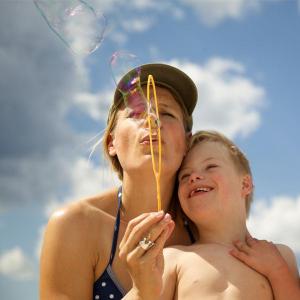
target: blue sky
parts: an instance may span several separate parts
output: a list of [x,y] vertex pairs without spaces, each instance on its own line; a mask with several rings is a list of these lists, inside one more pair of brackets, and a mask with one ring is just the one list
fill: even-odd
[[227,0],[202,0],[152,1],[94,0],[89,2],[106,15],[108,23],[104,39],[99,49],[86,58],[74,55],[68,49],[47,26],[31,1],[23,0],[16,1],[0,0],[0,122],[1,128],[0,165],[0,284],[1,298],[8,300],[20,298],[26,300],[38,299],[38,259],[43,229],[52,211],[63,204],[101,191],[118,183],[102,156],[101,149],[97,148],[92,160],[88,161],[90,148],[100,135],[90,143],[86,142],[103,130],[114,86],[108,63],[111,56],[115,51],[126,50],[138,56],[141,62],[165,62],[181,68],[193,78],[199,90],[199,102],[194,115],[195,129],[217,129],[234,139],[247,155],[251,162],[255,183],[255,199],[249,221],[250,231],[258,237],[289,245],[297,255],[299,266],[300,256],[300,197],[299,178],[300,160],[298,154],[300,146],[299,129],[300,95],[300,3],[292,0]]

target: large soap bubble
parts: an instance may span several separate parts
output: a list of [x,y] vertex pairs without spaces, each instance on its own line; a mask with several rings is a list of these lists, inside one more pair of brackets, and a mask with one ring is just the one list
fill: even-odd
[[152,127],[156,127],[159,126],[159,118],[156,114],[153,103],[153,96],[148,101],[141,86],[140,78],[141,74],[140,61],[136,55],[126,51],[118,51],[112,54],[110,61],[110,65],[112,73],[113,78],[117,86],[117,88],[120,92],[122,94],[125,105],[130,109],[132,114],[138,119],[145,119],[150,115]]
[[[134,113],[142,115],[143,113],[147,111],[147,99],[146,99],[140,84],[140,74],[141,70],[139,66],[140,64],[139,60],[137,56],[129,52],[125,51],[116,51],[111,57],[110,62],[110,66],[112,73],[112,75],[118,89],[122,95],[126,106],[134,111]],[[129,73],[127,72],[132,71]]]
[[103,40],[107,22],[105,17],[101,12],[97,11],[91,6],[83,0],[32,0],[40,13],[52,31],[60,38],[63,43],[75,53],[81,55],[87,55],[95,51],[100,45]]

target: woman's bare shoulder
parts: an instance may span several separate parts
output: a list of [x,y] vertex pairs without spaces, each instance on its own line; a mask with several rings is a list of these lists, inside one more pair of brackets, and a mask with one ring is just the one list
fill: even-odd
[[[100,208],[96,205],[97,201],[91,198],[86,198],[65,205],[54,212],[50,218],[46,228],[44,236],[40,262],[41,268],[41,290],[51,298],[55,298],[53,295],[63,294],[68,295],[75,295],[82,299],[87,295],[91,293],[91,288],[95,276],[94,271],[96,267],[101,271],[105,266],[108,255],[112,237],[107,234],[108,230],[113,231],[114,217]],[[98,196],[98,201],[109,199],[111,193],[104,193]],[[70,270],[76,270],[76,272],[70,272]]]
[[96,231],[98,235],[101,234],[101,230],[111,223],[114,219],[114,208],[115,204],[113,203],[112,199],[116,197],[116,190],[109,190],[99,195],[85,198],[66,204],[55,211],[50,218],[46,230],[46,234],[50,231],[60,236],[65,236],[77,238],[82,241],[82,238],[89,238]]

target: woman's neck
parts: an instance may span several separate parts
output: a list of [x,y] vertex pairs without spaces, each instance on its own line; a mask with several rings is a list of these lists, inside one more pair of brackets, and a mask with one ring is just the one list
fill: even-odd
[[[148,212],[157,211],[157,189],[155,179],[153,174],[149,174],[152,176],[144,177],[143,178],[143,174],[136,174],[135,176],[124,173],[123,175],[122,192],[122,221],[128,222],[132,219],[143,213]],[[161,197],[161,209],[165,211],[167,210],[172,198],[173,193],[173,189],[175,181],[175,175],[173,178],[169,178],[162,176],[160,181]]]

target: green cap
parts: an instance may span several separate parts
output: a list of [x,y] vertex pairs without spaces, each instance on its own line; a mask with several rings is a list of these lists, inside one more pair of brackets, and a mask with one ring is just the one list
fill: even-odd
[[[186,112],[189,117],[188,124],[188,130],[191,131],[193,122],[192,118],[192,114],[197,102],[198,95],[196,85],[188,75],[179,69],[169,65],[160,63],[155,63],[149,64],[142,65],[130,71],[121,78],[120,82],[129,78],[132,72],[132,76],[136,76],[137,72],[136,70],[139,69],[140,71],[140,78],[141,86],[146,85],[148,79],[148,75],[152,75],[154,79],[155,84],[158,86],[167,88],[172,93],[176,100]],[[117,88],[114,95],[114,105],[119,105],[122,94]]]

